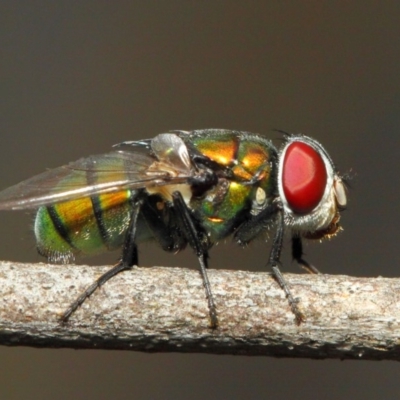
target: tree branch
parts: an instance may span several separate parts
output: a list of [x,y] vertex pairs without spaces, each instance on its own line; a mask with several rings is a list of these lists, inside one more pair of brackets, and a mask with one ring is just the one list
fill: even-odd
[[170,267],[138,268],[120,274],[94,293],[72,317],[68,323],[60,324],[58,317],[79,294],[109,267],[65,266],[0,262],[0,344],[14,346],[89,348],[138,350],[149,352],[164,351],[322,358],[391,359],[400,361],[400,279],[370,278],[357,278],[344,276],[284,274],[294,295],[301,299],[299,304],[307,319],[298,327],[281,289],[269,274],[238,271],[210,270],[209,275],[218,310],[219,326],[216,330],[209,329],[207,302],[198,271]]

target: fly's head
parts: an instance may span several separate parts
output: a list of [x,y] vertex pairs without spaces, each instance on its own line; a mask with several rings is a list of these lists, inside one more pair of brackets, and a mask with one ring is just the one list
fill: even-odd
[[320,239],[333,236],[340,230],[340,212],[346,208],[347,200],[345,185],[341,177],[337,172],[331,159],[322,145],[313,139],[303,135],[289,135],[279,155],[278,176],[278,190],[285,216],[285,222],[294,231],[309,239]]

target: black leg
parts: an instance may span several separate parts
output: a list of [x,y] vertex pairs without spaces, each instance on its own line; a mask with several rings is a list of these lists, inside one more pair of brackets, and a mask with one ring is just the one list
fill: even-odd
[[[153,197],[154,198],[149,197],[148,201],[143,202],[141,209],[141,215],[145,221],[154,238],[164,251],[172,252],[175,253],[185,248],[187,243],[176,223],[176,217],[174,213],[175,212],[174,208],[169,205],[159,198]],[[163,207],[161,210],[157,209],[157,203]]]
[[182,230],[189,244],[195,251],[199,261],[201,273],[208,303],[210,318],[210,327],[214,329],[216,328],[218,324],[216,308],[213,297],[210,284],[206,270],[207,268],[208,252],[205,243],[205,237],[199,236],[199,230],[195,225],[189,210],[182,197],[181,193],[177,191],[172,194],[174,207],[178,213],[176,214],[180,221],[182,226]]
[[301,237],[297,235],[293,235],[292,238],[292,255],[293,259],[297,261],[300,267],[312,274],[316,274],[320,273],[317,268],[310,264],[305,260],[301,257],[303,257],[303,250]]
[[69,317],[82,305],[85,300],[89,297],[101,286],[107,282],[107,281],[121,272],[132,268],[132,266],[138,264],[138,257],[137,246],[135,242],[136,235],[137,221],[141,205],[141,201],[137,201],[133,206],[130,222],[127,232],[121,259],[116,265],[101,276],[80,295],[69,307],[63,314],[60,321],[64,322],[68,321]]
[[284,232],[284,222],[283,211],[279,210],[277,216],[277,228],[276,233],[270,255],[268,264],[271,266],[273,276],[280,286],[285,293],[292,311],[295,316],[297,324],[299,324],[305,320],[304,316],[301,312],[298,307],[298,300],[294,298],[290,290],[289,286],[283,276],[279,268],[280,264],[280,258],[282,249]]
[[263,231],[267,229],[268,225],[272,225],[276,214],[280,211],[280,206],[277,202],[273,202],[256,216],[253,216],[242,223],[239,227],[234,234],[234,238],[238,244],[243,246],[249,243],[255,238]]

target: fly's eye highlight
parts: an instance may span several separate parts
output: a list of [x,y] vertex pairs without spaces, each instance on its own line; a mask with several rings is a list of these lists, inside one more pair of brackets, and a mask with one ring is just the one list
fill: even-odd
[[325,164],[320,152],[308,144],[300,141],[290,143],[285,152],[282,169],[282,184],[283,190],[287,203],[293,211],[298,214],[306,214],[312,211],[320,202],[324,194],[327,183],[327,172]]

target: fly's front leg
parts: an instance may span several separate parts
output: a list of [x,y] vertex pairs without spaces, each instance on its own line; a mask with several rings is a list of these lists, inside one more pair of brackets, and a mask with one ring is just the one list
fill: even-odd
[[101,276],[78,297],[61,316],[61,321],[66,322],[70,317],[84,302],[90,296],[101,286],[113,277],[123,271],[131,269],[133,265],[138,265],[138,254],[136,240],[137,221],[142,202],[141,200],[136,200],[133,205],[128,229],[126,235],[121,260],[113,267]]
[[292,238],[292,256],[294,260],[296,260],[300,267],[312,274],[318,274],[320,273],[318,269],[311,264],[310,264],[305,260],[303,258],[303,250],[301,237],[297,235],[293,235]]
[[213,297],[210,284],[206,270],[207,268],[208,252],[198,233],[198,229],[195,225],[189,210],[180,192],[176,191],[172,195],[174,207],[177,212],[176,214],[179,219],[182,231],[186,238],[189,244],[195,251],[199,261],[201,273],[208,303],[210,318],[210,327],[214,329],[216,328],[218,324],[216,308]]
[[291,292],[288,284],[284,278],[279,268],[280,264],[280,258],[283,244],[284,228],[284,222],[283,211],[279,210],[277,214],[277,228],[275,236],[273,245],[271,251],[268,264],[271,267],[273,276],[285,293],[292,311],[295,316],[298,325],[306,319],[298,307],[298,299],[294,298]]

